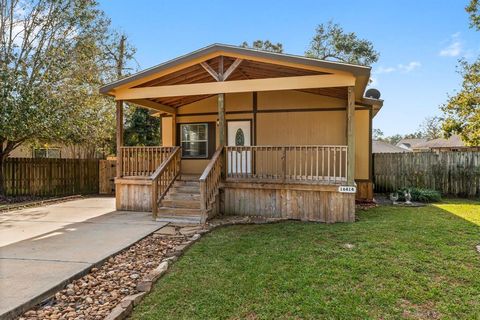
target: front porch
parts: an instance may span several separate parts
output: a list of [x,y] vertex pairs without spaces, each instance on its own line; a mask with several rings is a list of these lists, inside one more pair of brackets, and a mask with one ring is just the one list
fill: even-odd
[[120,176],[116,180],[116,202],[118,210],[151,211],[154,219],[202,223],[217,215],[234,215],[257,216],[326,222],[353,221],[355,193],[341,193],[338,187],[346,185],[348,173],[348,147],[339,145],[325,146],[318,146],[227,146],[218,148],[200,176],[182,175],[182,147],[122,147],[120,154]]

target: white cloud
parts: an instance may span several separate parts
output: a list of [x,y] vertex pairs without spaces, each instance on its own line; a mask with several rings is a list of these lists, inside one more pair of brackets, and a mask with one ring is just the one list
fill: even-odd
[[408,73],[413,71],[421,66],[421,63],[417,61],[412,61],[406,64],[399,64],[396,66],[385,67],[381,66],[373,71],[374,74],[386,74],[395,72]]
[[396,68],[394,67],[382,67],[382,66],[375,70],[376,75],[377,74],[379,74],[390,73],[396,71]]
[[463,46],[462,42],[460,38],[460,33],[458,32],[451,35],[451,39],[449,40],[449,44],[444,48],[440,50],[439,54],[440,56],[449,57],[456,57],[460,55],[463,51]]
[[421,63],[417,61],[412,61],[406,65],[400,64],[398,66],[398,70],[399,70],[404,73],[408,73],[421,66]]

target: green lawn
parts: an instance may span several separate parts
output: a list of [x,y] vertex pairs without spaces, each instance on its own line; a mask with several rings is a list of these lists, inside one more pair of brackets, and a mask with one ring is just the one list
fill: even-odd
[[207,235],[189,249],[139,306],[135,308],[133,319],[377,319],[480,319],[480,256],[474,248],[480,243],[480,202],[451,201],[447,203],[419,208],[381,207],[359,213],[359,221],[355,223],[330,225],[310,223],[292,222],[264,225],[233,226],[219,229]]

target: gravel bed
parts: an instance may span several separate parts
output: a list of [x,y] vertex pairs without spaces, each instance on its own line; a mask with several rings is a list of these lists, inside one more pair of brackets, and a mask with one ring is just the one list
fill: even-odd
[[136,243],[110,259],[97,268],[92,268],[90,272],[83,277],[68,284],[66,288],[56,293],[54,297],[40,305],[24,313],[20,319],[103,319],[125,296],[137,293],[136,286],[142,277],[158,266],[162,259],[178,245],[185,241],[186,237],[170,237],[157,234],[153,234]]

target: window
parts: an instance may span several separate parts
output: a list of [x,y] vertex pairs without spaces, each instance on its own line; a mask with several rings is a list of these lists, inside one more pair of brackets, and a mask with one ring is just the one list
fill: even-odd
[[34,158],[59,158],[61,157],[61,153],[59,148],[37,148],[39,149],[34,149]]
[[202,123],[200,124],[180,124],[180,135],[182,151],[182,158],[208,158],[208,123]]

